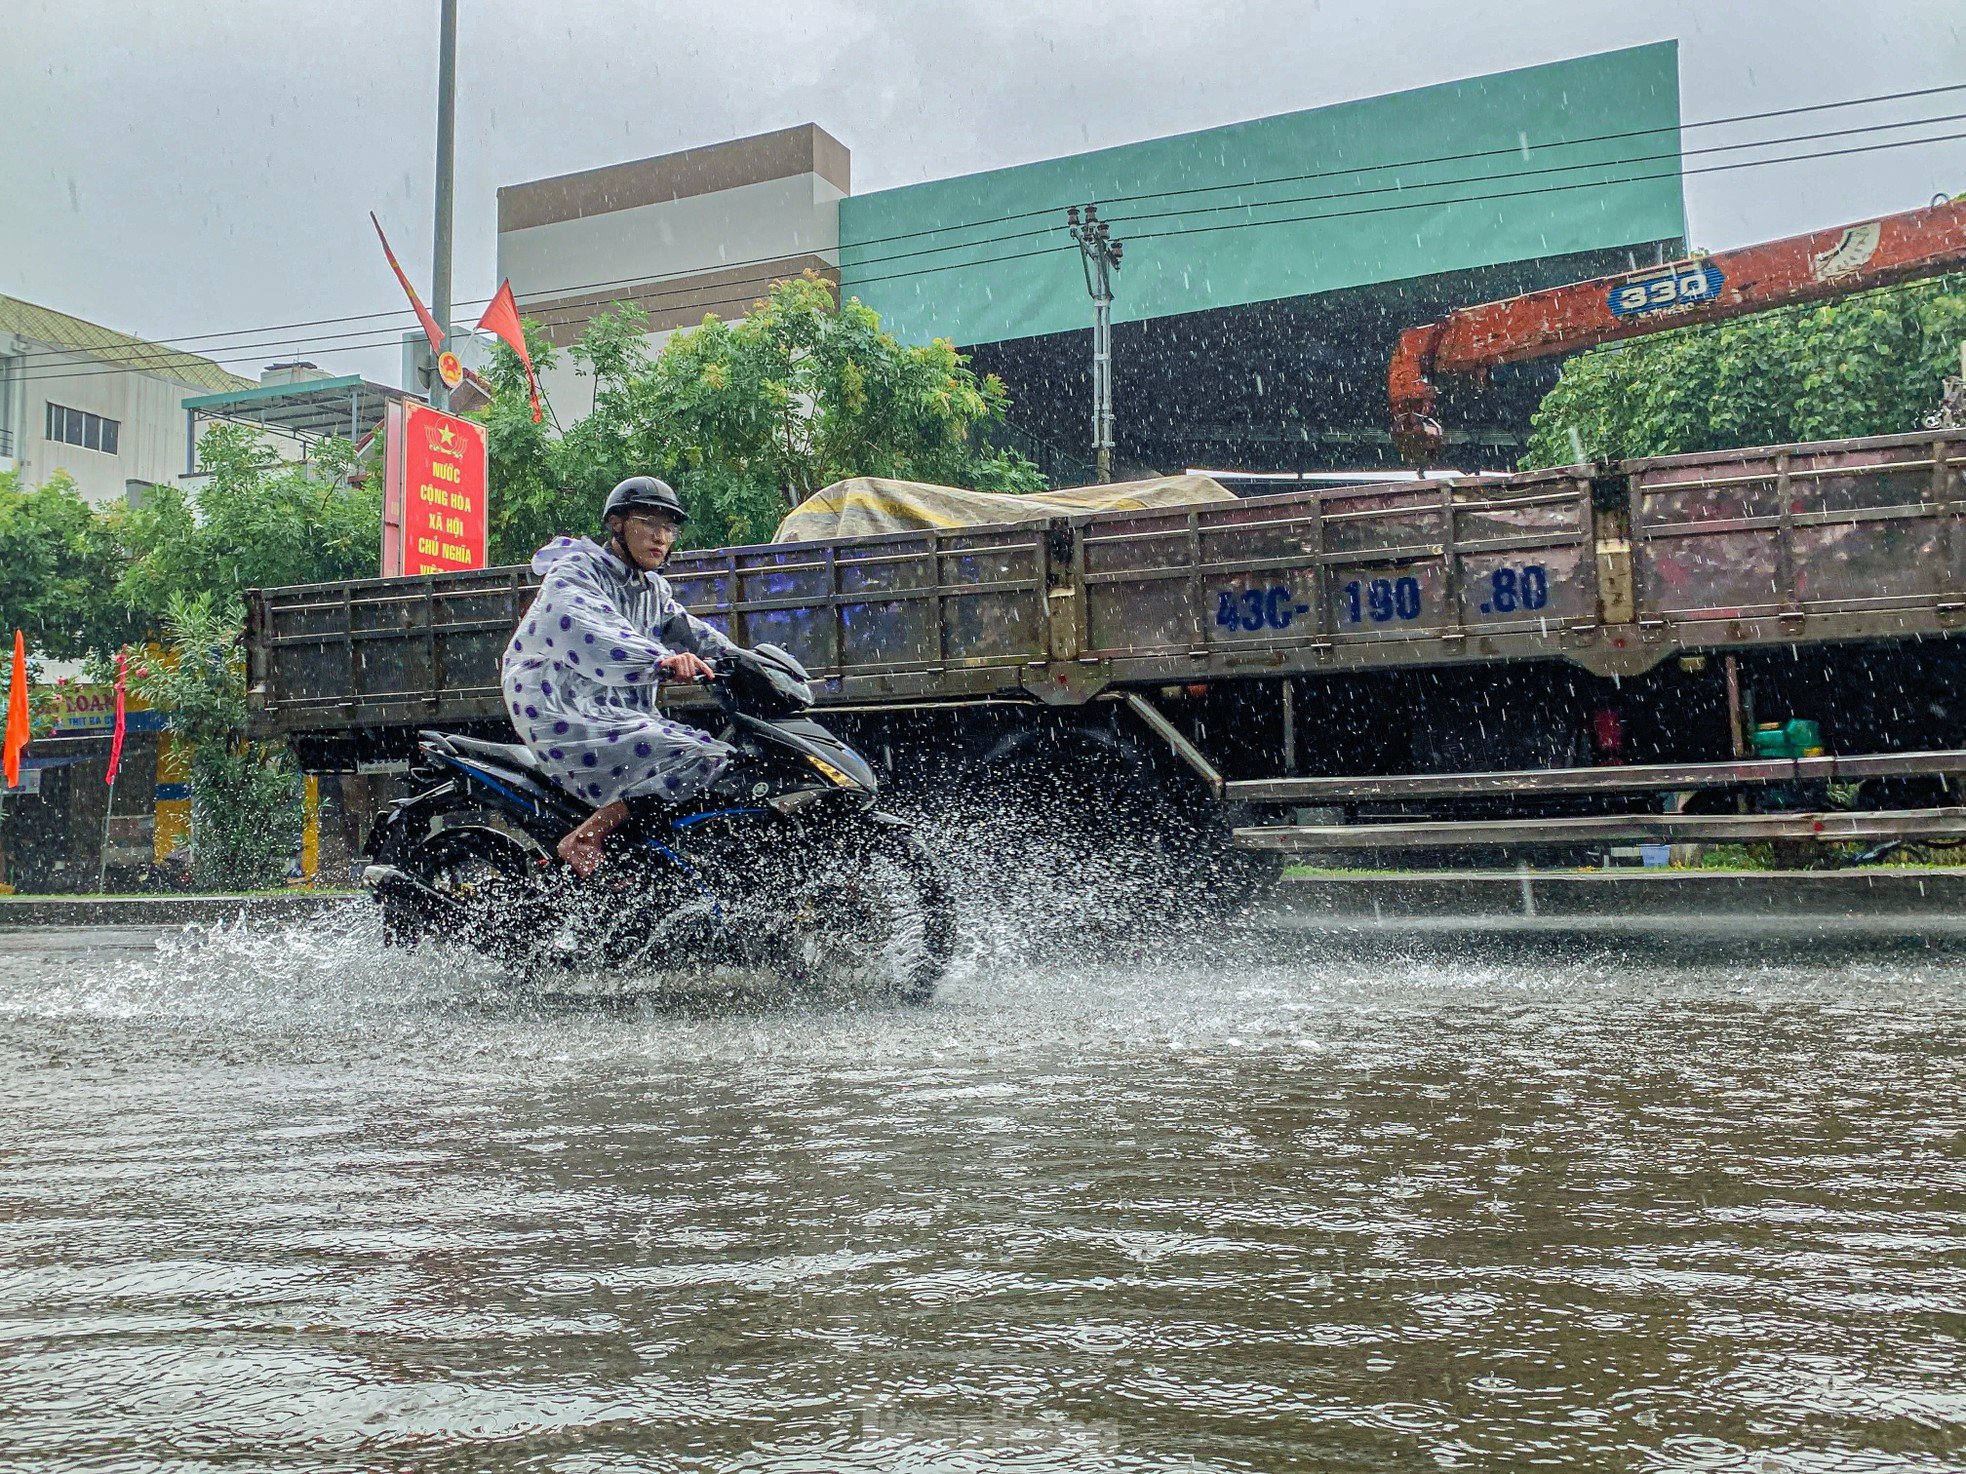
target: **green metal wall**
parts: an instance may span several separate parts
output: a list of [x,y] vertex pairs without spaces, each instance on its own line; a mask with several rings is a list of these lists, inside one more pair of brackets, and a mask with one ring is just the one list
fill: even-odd
[[906,341],[947,337],[967,346],[1087,327],[1091,315],[1077,252],[1064,227],[1064,206],[1095,199],[1126,248],[1113,311],[1120,322],[1284,298],[1543,256],[1683,237],[1676,43],[1663,42],[1043,162],[848,198],[839,208],[843,288],[878,310],[887,326]]

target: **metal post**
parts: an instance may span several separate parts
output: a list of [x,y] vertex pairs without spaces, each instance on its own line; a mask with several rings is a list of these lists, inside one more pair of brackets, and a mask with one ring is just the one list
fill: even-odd
[[1731,753],[1734,758],[1740,759],[1746,756],[1748,745],[1743,718],[1743,702],[1737,657],[1730,653],[1724,657],[1724,668]]
[[1296,723],[1295,684],[1288,676],[1281,681],[1281,740],[1284,774],[1293,776],[1298,773]]
[[1069,207],[1066,218],[1073,238],[1080,246],[1085,282],[1094,307],[1092,431],[1098,482],[1111,482],[1114,430],[1110,309],[1112,301],[1111,273],[1120,267],[1124,243],[1111,240],[1108,223],[1098,219],[1096,204]]
[[1095,300],[1094,372],[1095,389],[1094,438],[1098,482],[1103,484],[1111,481],[1111,457],[1113,424],[1111,402],[1110,294],[1103,290]]
[[[433,314],[444,337],[437,351],[447,348],[451,336],[453,200],[455,137],[455,75],[457,0],[440,0],[440,38],[435,195],[434,254],[432,282]],[[431,403],[434,408],[449,411],[451,393],[439,377],[432,378]]]
[[106,883],[106,868],[114,800],[115,784],[113,778],[107,785],[106,802],[101,851],[99,856],[98,893],[102,893]]

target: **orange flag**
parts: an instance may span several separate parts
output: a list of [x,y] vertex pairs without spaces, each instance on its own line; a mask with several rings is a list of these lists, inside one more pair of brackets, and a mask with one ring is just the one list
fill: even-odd
[[530,392],[533,422],[538,423],[543,419],[539,386],[525,343],[522,325],[516,301],[508,279],[502,283],[477,325],[480,330],[490,331],[507,343],[518,355],[526,374]]
[[434,355],[444,351],[444,333],[434,317],[422,302],[390,247],[375,214],[371,211],[371,218],[388,262],[407,296],[423,328]]
[[7,788],[19,787],[22,751],[29,741],[29,724],[26,655],[23,631],[17,629],[15,635],[10,692],[4,742],[4,772]]

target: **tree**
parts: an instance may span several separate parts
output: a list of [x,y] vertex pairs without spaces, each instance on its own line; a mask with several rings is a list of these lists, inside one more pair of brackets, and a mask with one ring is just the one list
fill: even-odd
[[108,652],[149,635],[162,636],[172,658],[134,673],[131,685],[167,713],[171,731],[190,748],[195,880],[207,888],[257,887],[281,882],[300,824],[298,776],[284,745],[250,742],[246,736],[245,672],[238,647],[245,589],[374,575],[379,565],[380,488],[350,481],[354,451],[343,441],[324,442],[306,465],[282,462],[257,431],[217,425],[200,442],[201,461],[211,474],[190,495],[175,485],[158,486],[140,508],[90,509],[61,478],[25,493],[14,478],[0,479],[0,611],[27,631],[38,655],[87,656],[96,679],[108,679]]
[[839,305],[831,284],[809,274],[779,284],[742,319],[728,324],[714,317],[671,339],[657,359],[646,351],[646,316],[628,304],[597,316],[570,355],[595,382],[595,410],[553,440],[531,424],[516,356],[501,348],[488,379],[496,393],[486,416],[494,457],[495,557],[517,562],[555,534],[591,528],[606,489],[630,473],[660,474],[691,500],[688,546],[767,541],[789,508],[832,481],[854,476],[884,476],[1019,493],[1044,489],[1043,477],[1023,455],[991,445],[986,436],[1008,411],[1008,397],[1000,379],[976,375],[948,340],[910,347],[881,330],[877,314],[854,298]]
[[[525,376],[518,356],[501,342],[494,347],[483,376],[492,391],[491,401],[479,415],[487,430],[488,470],[488,554],[491,564],[522,562],[559,531],[592,526],[594,507],[579,518],[561,489],[551,422],[533,422]],[[525,322],[526,342],[535,370],[542,376],[558,363],[558,350],[542,336],[536,323]]]
[[200,440],[200,462],[210,474],[189,494],[177,486],[158,486],[140,508],[115,513],[111,520],[129,563],[117,586],[120,600],[157,630],[174,596],[208,596],[216,606],[238,611],[245,589],[375,576],[379,568],[382,494],[374,476],[352,484],[353,447],[333,438],[317,444],[308,463],[283,463],[261,433],[242,426],[216,425]]
[[[239,647],[243,592],[249,588],[373,576],[379,565],[381,489],[351,478],[354,454],[347,442],[325,441],[306,464],[283,463],[257,431],[218,425],[200,443],[201,460],[211,475],[190,495],[175,485],[158,486],[140,508],[91,509],[63,474],[30,491],[21,489],[17,472],[0,475],[0,619],[25,631],[36,657],[86,657],[95,680],[110,679],[110,651],[152,635],[162,635],[172,658],[134,672],[132,686],[167,713],[171,729],[191,751],[195,878],[206,888],[256,887],[280,882],[300,826],[298,775],[284,745],[251,742],[246,735],[245,673]],[[37,734],[52,715],[52,693],[29,689]],[[0,701],[5,695],[6,671],[0,668]]]
[[1600,348],[1571,359],[1534,415],[1524,467],[1912,431],[1937,405],[1944,376],[1959,373],[1960,343],[1966,336],[1966,277],[1956,276],[1822,304],[1791,308]]
[[209,590],[194,596],[172,595],[161,620],[169,659],[140,667],[132,679],[132,688],[167,714],[170,731],[190,749],[193,828],[193,876],[200,887],[224,890],[257,888],[280,884],[302,824],[297,772],[284,745],[254,742],[246,739],[246,677],[238,644],[239,628],[231,607]]
[[[27,677],[30,740],[46,735],[55,725],[59,714],[57,693],[59,686],[45,683],[42,662],[38,653],[30,647],[26,663]],[[11,699],[12,681],[11,639],[7,638],[0,656],[0,714],[5,712]],[[4,787],[4,779],[0,779],[0,787]]]
[[339,439],[319,443],[306,464],[282,462],[261,434],[243,427],[220,425],[209,430],[200,442],[200,462],[210,474],[189,496],[176,487],[159,487],[141,508],[118,514],[115,528],[130,560],[117,592],[147,627],[162,634],[172,658],[138,676],[135,687],[167,713],[170,729],[191,751],[194,879],[203,887],[228,890],[280,883],[301,823],[297,770],[284,744],[252,742],[246,736],[245,674],[238,644],[246,589],[375,576],[379,566],[382,497],[375,478],[353,480],[354,448]]
[[115,595],[122,567],[121,551],[110,526],[77,492],[72,478],[62,471],[32,490],[22,489],[18,471],[0,472],[0,635],[22,629],[33,652],[59,659],[78,658],[90,649],[111,648],[133,637],[139,623]]

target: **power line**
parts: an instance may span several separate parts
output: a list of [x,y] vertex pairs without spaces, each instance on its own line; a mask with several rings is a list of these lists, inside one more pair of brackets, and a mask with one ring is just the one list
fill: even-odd
[[[1142,233],[1142,239],[1291,224],[1315,224],[1323,221],[1377,215],[1417,209],[1433,209],[1591,188],[1611,187],[1681,177],[1681,171],[1662,171],[1655,173],[1546,186],[1528,190],[1503,190],[1478,195],[1397,203],[1346,211],[1334,211],[1220,225],[1185,226],[1166,231]],[[1966,132],[1936,138],[1905,140],[1850,149],[1714,165],[1684,173],[1701,174],[1795,162],[1966,138]],[[1045,251],[1024,251],[860,279],[856,285],[868,285],[943,272],[1031,259]],[[44,382],[135,371],[128,365],[22,376]],[[755,293],[748,291],[736,296],[707,300],[699,304],[707,314],[717,308],[746,305],[758,299]],[[593,311],[565,319],[559,326],[578,327],[612,310],[618,303],[596,304]],[[393,335],[368,342],[347,345],[347,352],[392,346],[399,340]],[[1046,250],[1063,251],[1063,243]]]
[[[1927,97],[1966,90],[1966,82],[1748,113],[1568,139],[1558,139],[1525,147],[1541,150],[1577,147],[1672,132],[1739,124]],[[1255,189],[1273,185],[1517,154],[1527,154],[1521,141],[1514,145],[1422,158],[1346,167],[1111,197],[1104,202],[1108,207],[1148,199],[1163,199],[1235,189]],[[178,347],[207,340],[299,328],[388,319],[408,329],[414,322],[406,308],[386,311],[166,337],[155,340],[162,347]],[[943,234],[949,229],[970,230],[1020,219],[1054,217],[1066,202],[1062,202],[966,222],[956,227],[929,227],[856,242],[854,249]],[[685,270],[535,290],[530,296],[551,296],[700,275],[706,270],[769,264],[783,257],[767,257],[722,263],[713,268],[696,267]],[[1941,118],[1872,125],[1867,128],[1832,130],[1836,133],[1870,131],[1891,127],[1914,126],[1921,122],[1945,121]],[[1729,148],[1766,146],[1800,139],[1787,138],[1723,146]],[[312,337],[280,341],[284,343],[314,343],[330,339]],[[491,300],[487,298],[465,301],[459,306],[483,306]],[[1711,150],[1694,149],[1681,152],[1697,154]],[[1603,161],[1613,166],[1630,160]],[[988,242],[967,242],[972,246]]]
[[[1966,117],[1966,112],[1840,129],[1610,161],[1589,161],[1488,175],[1380,186],[1364,189],[1155,212],[1126,218],[1136,221],[1221,213],[1232,210],[1253,211],[1291,204],[1314,203],[1326,200],[1455,188],[1463,185],[1589,170],[1600,170],[1640,163],[1682,159],[1688,156],[1733,152],[1956,121]],[[219,345],[207,351],[214,356],[243,358],[271,352],[296,351],[334,347],[346,351],[362,351],[392,344],[396,330],[390,328],[390,338],[374,339],[375,328],[340,334]],[[1019,232],[1012,235],[958,243],[851,263],[856,266],[876,265],[950,251],[974,249],[986,245],[1026,239],[1044,232]],[[109,371],[167,365],[181,351],[160,346],[156,350],[131,353],[115,359]],[[725,284],[742,292],[743,296],[703,301],[705,309],[751,299],[752,289],[765,287],[782,277],[782,272],[768,271],[761,275]],[[688,284],[669,291],[637,294],[643,304],[695,293],[701,288]],[[62,357],[77,350],[48,349],[24,356],[24,360],[36,357]],[[1011,258],[999,257],[953,263],[950,268],[926,268],[932,270],[980,265]],[[1947,141],[1953,134],[1939,138],[1902,140],[1904,147],[1931,141]],[[1254,221],[1250,224],[1287,223],[1311,217],[1290,216],[1274,222]],[[1187,232],[1183,230],[1150,232],[1144,238],[1154,238]],[[1682,168],[1674,172],[1683,176],[1716,171]],[[766,258],[760,264],[782,263],[783,257]],[[1830,157],[1838,151],[1830,151],[1801,157]],[[591,320],[593,313],[567,321],[580,322]],[[881,278],[861,278],[866,281],[895,279],[892,275]],[[1614,179],[1594,183],[1613,184],[1628,182]],[[74,377],[74,373],[36,377]],[[1509,191],[1513,194],[1527,194],[1533,191]]]
[[[1280,205],[1424,189],[1445,188],[1503,178],[1523,178],[1588,169],[1603,169],[1716,153],[1732,152],[1948,122],[1966,118],[1965,112],[1918,119],[1907,119],[1762,140],[1748,141],[1613,160],[1596,160],[1454,179],[1374,186],[1364,189],[1259,201],[1241,201],[1230,205],[1202,206],[1121,217],[1133,221],[1218,212],[1235,209],[1252,210]],[[380,346],[367,340],[378,329],[370,328],[345,333],[211,345],[202,356],[245,357],[271,352],[314,350],[342,343],[352,350]],[[860,267],[913,259],[919,256],[974,249],[1046,233],[1041,231],[1022,231],[1000,236],[944,244],[883,257],[864,258],[849,264]],[[592,291],[609,286],[697,277],[703,274],[702,268],[556,289],[565,292]],[[119,364],[162,363],[181,350],[159,342],[154,352],[139,353],[115,360]],[[1329,170],[1283,178],[1307,179],[1372,172],[1409,165],[1371,165],[1348,170]],[[1169,195],[1255,187],[1278,179],[1240,184],[1216,184],[1169,192]],[[694,293],[696,286],[682,286],[673,291],[640,294],[645,302]],[[1520,150],[1492,150],[1420,162],[1443,162],[1505,153],[1514,154]],[[733,264],[767,266],[784,261],[781,255]],[[26,358],[60,356],[74,350],[49,349],[22,356]],[[1632,137],[1665,130],[1653,129],[1603,137]],[[989,221],[968,222],[956,229],[975,229]],[[1818,111],[1828,107],[1853,104],[1821,104],[1812,109],[1797,109],[1791,111]],[[777,278],[771,273],[751,280],[761,284]],[[910,233],[916,236],[946,232],[931,230]],[[1566,146],[1595,140],[1574,140],[1556,146]],[[390,328],[392,334],[412,326],[406,322],[401,329]],[[749,287],[750,280],[728,284]],[[1165,198],[1142,195],[1121,198]],[[347,342],[353,339],[365,340],[354,345]],[[534,293],[535,297],[553,293]]]
[[[1242,188],[1260,188],[1271,184],[1304,182],[1315,179],[1515,154],[1527,157],[1530,151],[1617,141],[1663,133],[1759,121],[1966,90],[1966,82],[1918,90],[1716,118],[1538,144],[1505,146],[1404,162],[1363,165],[1247,181],[1194,186],[1178,190],[1113,197],[1103,202],[1110,206],[1140,200]],[[1873,131],[1891,126],[1912,126],[1921,121],[1945,121],[1944,117],[1829,131],[1825,133],[1683,150],[1687,154],[1770,145],[1849,132]],[[1617,165],[1631,160],[1619,159],[1601,162]]]
[[1765,159],[1744,160],[1687,170],[1669,171],[1609,180],[1579,181],[1518,192],[1504,191],[1440,201],[1409,202],[1357,211],[1335,211],[1307,217],[1292,217],[1201,226],[1186,226],[1166,231],[1136,232],[1134,239],[1150,239],[1176,235],[1212,233],[1227,229],[1252,228],[1319,220],[1336,219],[1442,205],[1469,204],[1524,195],[1551,193],[1724,172],[1789,163],[1804,162],[1966,139],[1966,131],[1924,138],[1900,140]]
[[[1966,139],[1966,131],[1930,137],[1897,140],[1762,159],[1741,160],[1688,170],[1678,169],[1604,179],[1582,180],[1522,190],[1502,190],[1467,196],[1404,201],[1361,208],[1210,225],[1188,225],[1160,231],[1137,232],[1133,238],[1139,240],[1355,218],[1420,209],[1435,209],[1586,189],[1614,188],[1624,185],[1861,154]],[[1028,259],[1038,255],[1066,249],[1063,243],[1037,251],[1023,251],[861,278],[854,285],[859,286]],[[24,374],[23,378],[43,381],[136,371],[134,364],[126,364],[55,374]],[[756,294],[748,291],[737,296],[708,300],[698,304],[706,311],[756,301]],[[579,326],[611,310],[617,303],[596,304],[594,311],[563,319],[557,326]],[[347,344],[344,352],[394,345],[399,339],[393,334],[370,342]],[[1221,206],[1169,213],[1173,215],[1215,213],[1234,208],[1264,208],[1260,206]],[[1410,188],[1444,188],[1456,183],[1478,183],[1484,180],[1470,179]],[[1487,178],[1499,181],[1512,176],[1496,175]]]
[[[1341,191],[1226,204],[1188,207],[1133,216],[1116,217],[1116,223],[1218,213],[1236,209],[1256,209],[1373,194],[1394,193],[1510,178],[1525,178],[1623,166],[1841,138],[1917,126],[1935,125],[1966,120],[1966,111],[1924,118],[1794,135],[1784,137],[1616,159],[1575,162],[1501,174],[1470,176],[1462,179],[1385,185],[1355,192]],[[1679,173],[1703,173],[1709,170],[1683,170]],[[1922,140],[1904,140],[1911,144]]]

